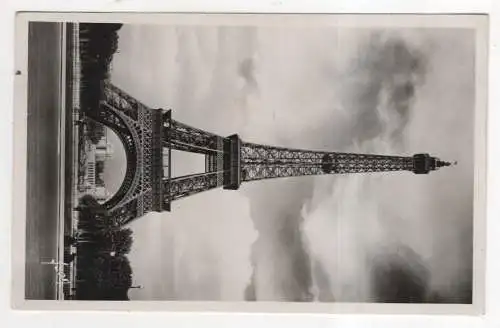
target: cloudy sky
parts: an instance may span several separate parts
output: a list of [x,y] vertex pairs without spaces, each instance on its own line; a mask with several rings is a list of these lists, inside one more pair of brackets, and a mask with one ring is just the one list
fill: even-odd
[[[310,149],[411,155],[418,152],[427,152],[447,160],[457,160],[460,165],[419,177],[409,172],[281,179],[250,183],[236,191],[214,190],[175,202],[171,213],[151,213],[131,224],[135,241],[130,257],[134,272],[134,282],[145,287],[130,293],[131,299],[164,300],[210,300],[367,301],[434,301],[457,302],[470,300],[472,252],[474,60],[474,33],[464,29],[381,30],[328,28],[124,26],[120,32],[119,51],[113,62],[112,82],[151,107],[173,108],[174,119],[222,135],[239,134],[246,141]],[[181,175],[204,170],[203,159],[191,154],[174,153],[173,175]],[[123,166],[123,155],[118,150],[107,178],[110,184],[118,185]]]

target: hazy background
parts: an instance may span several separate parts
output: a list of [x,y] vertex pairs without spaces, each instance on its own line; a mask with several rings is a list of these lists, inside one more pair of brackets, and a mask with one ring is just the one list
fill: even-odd
[[[112,77],[114,83],[151,107],[173,108],[174,119],[223,135],[238,133],[246,141],[312,149],[412,155],[417,152],[428,152],[449,161],[457,160],[460,165],[419,177],[409,172],[281,179],[245,184],[237,191],[214,190],[175,202],[171,213],[149,214],[131,224],[135,241],[130,257],[134,272],[134,282],[145,287],[130,292],[131,299],[227,300],[471,302],[472,268],[474,53],[474,35],[472,30],[459,29],[385,30],[319,28],[289,28],[124,26],[120,32],[119,52],[114,58]],[[203,170],[203,158],[175,152],[173,172],[177,175]],[[120,183],[124,168],[123,152],[118,151],[106,172],[106,179],[113,189]]]

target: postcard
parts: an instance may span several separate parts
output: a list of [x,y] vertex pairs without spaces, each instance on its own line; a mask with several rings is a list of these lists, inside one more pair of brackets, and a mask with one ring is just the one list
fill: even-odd
[[17,309],[346,313],[414,313],[481,314],[484,310],[485,203],[488,16],[482,15],[419,15],[75,13],[18,13],[16,24],[15,144],[12,305]]

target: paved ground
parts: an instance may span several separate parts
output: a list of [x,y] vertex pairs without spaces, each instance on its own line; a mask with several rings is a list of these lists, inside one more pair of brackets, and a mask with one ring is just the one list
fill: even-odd
[[29,36],[28,73],[28,161],[27,184],[26,262],[25,295],[27,299],[56,299],[56,276],[53,266],[39,264],[44,260],[56,259],[58,254],[59,227],[58,222],[59,203],[58,196],[60,186],[58,181],[59,159],[58,139],[61,102],[61,89],[59,85],[61,78],[61,26],[57,23],[35,23],[30,26]]

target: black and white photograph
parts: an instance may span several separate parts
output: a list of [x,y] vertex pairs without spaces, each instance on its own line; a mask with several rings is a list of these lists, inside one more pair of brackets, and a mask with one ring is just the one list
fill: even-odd
[[17,16],[16,51],[16,130],[16,156],[14,233],[18,247],[13,245],[13,289],[21,308],[31,302],[41,307],[83,309],[97,302],[112,308],[134,309],[134,305],[162,304],[165,309],[196,304],[196,310],[229,309],[229,304],[239,310],[335,312],[340,307],[397,313],[414,305],[417,312],[476,313],[482,311],[484,274],[487,17],[482,15],[147,14],[24,14]]

